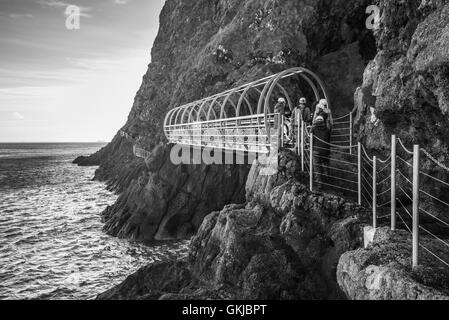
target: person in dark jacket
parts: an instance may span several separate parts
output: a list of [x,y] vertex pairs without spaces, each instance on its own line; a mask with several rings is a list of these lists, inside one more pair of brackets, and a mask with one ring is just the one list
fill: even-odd
[[[284,127],[282,131],[284,135],[284,142],[290,143],[291,139],[291,121],[292,113],[289,107],[286,103],[286,99],[282,97],[278,99],[278,103],[275,105],[274,112],[280,114],[280,116],[284,118],[283,119]],[[279,127],[277,126],[279,125],[275,124],[275,128]]]
[[311,109],[307,104],[307,99],[303,97],[299,101],[299,108],[298,106],[299,111],[301,114],[302,119],[308,127],[312,125],[313,117]]
[[325,119],[321,116],[317,116],[314,123],[312,128],[313,140],[313,153],[314,169],[315,173],[316,181],[320,183],[324,182],[325,184],[328,180],[330,163],[331,150],[330,145],[331,136],[331,132],[327,126]]

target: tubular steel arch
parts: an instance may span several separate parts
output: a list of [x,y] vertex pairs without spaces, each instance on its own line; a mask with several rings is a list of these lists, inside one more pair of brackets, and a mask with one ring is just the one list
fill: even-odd
[[[237,87],[170,110],[167,114],[164,121],[164,131],[170,142],[170,134],[177,130],[188,129],[188,126],[194,124],[197,126],[216,121],[226,121],[231,120],[235,121],[237,129],[242,125],[241,119],[250,116],[258,119],[258,123],[264,125],[268,136],[268,140],[271,140],[270,134],[273,121],[267,121],[273,114],[273,107],[279,97],[283,97],[287,100],[289,109],[293,110],[295,106],[295,99],[299,98],[299,94],[307,93],[317,101],[321,99],[326,99],[331,107],[330,99],[324,84],[316,74],[306,68],[296,67],[241,85]],[[233,112],[232,117],[228,117],[230,109]],[[242,116],[242,111],[246,115]]]

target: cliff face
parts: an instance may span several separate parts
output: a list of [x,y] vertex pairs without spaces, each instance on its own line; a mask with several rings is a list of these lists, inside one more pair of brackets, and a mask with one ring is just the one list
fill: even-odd
[[[355,92],[355,103],[358,109],[358,126],[356,130],[361,141],[369,148],[385,157],[390,153],[391,135],[396,134],[411,150],[412,144],[418,144],[429,152],[435,158],[446,165],[449,154],[449,7],[448,1],[377,1],[382,13],[380,29],[375,34],[378,52],[374,60],[370,62],[365,70],[363,85]],[[444,201],[449,203],[449,188],[424,176],[421,183],[427,192]],[[427,157],[422,155],[421,168],[444,182],[449,178],[448,171],[438,166]],[[437,201],[425,198],[421,204],[435,216],[444,221],[449,221],[445,213],[447,208]],[[435,233],[441,232],[441,228],[436,225],[434,220],[425,215],[421,221],[430,230]],[[411,176],[411,169],[401,164],[401,171]],[[373,109],[379,121],[372,123],[371,118],[371,109]],[[411,158],[399,148],[400,156],[406,159]],[[407,205],[410,201],[404,197],[400,200]],[[401,178],[399,184],[407,184]],[[442,232],[447,234],[447,227]]]
[[[447,49],[449,44],[449,6],[447,1],[383,1],[377,1],[382,11],[381,26],[375,33],[378,50],[376,57],[369,64],[365,71],[363,85],[356,90],[355,101],[359,111],[360,121],[359,134],[363,141],[370,147],[377,150],[388,149],[391,134],[396,134],[408,144],[419,143],[438,157],[447,157],[449,140],[449,120],[448,116],[449,106],[449,53]],[[374,108],[380,123],[376,126],[370,122],[370,108]]]
[[[262,0],[241,1],[233,0],[167,0],[160,16],[160,29],[152,50],[152,59],[136,97],[127,122],[122,129],[128,136],[117,135],[109,145],[91,157],[76,159],[80,165],[100,165],[95,178],[107,181],[110,188],[121,193],[119,201],[105,212],[106,230],[112,234],[140,239],[163,238],[171,234],[176,238],[187,235],[196,230],[203,215],[218,209],[219,205],[238,202],[244,197],[244,193],[236,194],[244,188],[245,174],[241,169],[219,168],[192,168],[187,175],[171,175],[169,187],[153,182],[154,171],[147,170],[142,160],[135,158],[132,153],[132,145],[136,144],[149,151],[165,140],[163,133],[163,119],[169,109],[294,66],[304,66],[317,71],[328,85],[337,114],[344,114],[353,108],[353,92],[362,81],[363,69],[375,53],[374,39],[371,32],[365,28],[365,9],[370,1],[366,0]],[[229,193],[217,202],[210,200],[199,201],[199,197],[211,196],[204,191],[213,185],[200,186],[194,180],[198,178],[211,182],[215,176],[222,177],[212,190]],[[177,230],[154,231],[168,211],[170,224],[192,218],[186,225],[180,224]],[[185,210],[166,210],[167,200],[184,198]],[[182,184],[200,188],[192,198],[186,197]],[[218,59],[215,54],[221,45],[229,53],[226,59]],[[151,197],[149,190],[161,188],[162,195]],[[163,170],[182,170],[167,166]],[[172,216],[172,212],[178,212],[181,216]],[[229,181],[221,183],[226,175]],[[229,176],[229,170],[234,172]]]
[[[165,142],[162,125],[165,114],[169,109],[293,66],[305,66],[320,73],[328,86],[338,113],[350,110],[353,105],[353,92],[362,81],[363,70],[367,63],[375,55],[374,39],[371,31],[365,29],[365,9],[370,1],[358,0],[345,1],[305,0],[273,0],[255,1],[203,0],[199,1],[167,0],[160,16],[160,29],[152,50],[152,59],[136,97],[127,122],[122,129],[126,132],[139,144],[150,151],[161,141]],[[110,144],[90,159],[92,164],[101,164],[96,178],[118,182],[118,188],[127,187],[128,180],[123,178],[128,172],[122,170],[123,164],[130,159],[130,152],[122,149],[124,137],[117,135]],[[220,45],[233,54],[227,59],[221,62],[215,54]],[[83,164],[90,164],[87,159]]]
[[222,209],[227,203],[243,203],[245,199],[244,187],[249,168],[243,165],[238,166],[206,165],[174,165],[170,159],[171,146],[160,145],[154,149],[150,158],[146,160],[145,175],[141,174],[120,196],[116,203],[105,211],[102,215],[106,230],[110,235],[142,241],[184,239],[190,238],[200,226],[204,217],[212,211]]

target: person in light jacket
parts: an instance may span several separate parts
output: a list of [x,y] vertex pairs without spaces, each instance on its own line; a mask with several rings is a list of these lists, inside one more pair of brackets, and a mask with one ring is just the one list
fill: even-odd
[[327,127],[330,131],[332,131],[333,125],[333,119],[332,112],[329,107],[326,99],[321,99],[316,108],[313,119],[314,123],[319,115],[320,116],[323,117]]

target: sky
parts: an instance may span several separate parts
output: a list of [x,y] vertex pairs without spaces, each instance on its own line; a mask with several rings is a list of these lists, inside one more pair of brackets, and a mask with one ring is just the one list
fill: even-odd
[[[158,31],[159,15],[165,0],[0,0],[0,142],[87,142],[110,141],[119,129],[124,125],[151,58],[151,49]],[[79,29],[70,28],[76,20],[67,18],[66,10],[71,4],[80,8]]]

